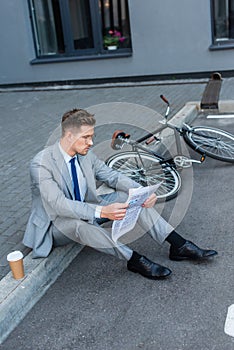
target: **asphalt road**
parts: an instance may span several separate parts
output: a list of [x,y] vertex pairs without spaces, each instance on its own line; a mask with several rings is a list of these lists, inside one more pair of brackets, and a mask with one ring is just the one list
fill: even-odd
[[[95,251],[89,248],[84,249],[0,347],[1,350],[25,349],[44,350],[91,350],[118,349],[129,350],[136,349],[159,350],[234,350],[234,339],[223,332],[228,307],[234,303],[233,233],[233,209],[234,205],[233,188],[233,165],[206,158],[205,164],[193,166],[193,192],[185,216],[177,228],[179,233],[203,247],[216,249],[219,253],[218,257],[206,262],[173,262],[168,259],[168,246],[166,242],[161,248],[155,244],[150,237],[146,235],[131,244],[134,249],[154,260],[172,269],[173,273],[168,279],[161,281],[152,281],[127,271],[126,263],[115,258]],[[168,202],[164,210],[166,216],[173,209],[175,213],[181,208],[176,208],[177,201]],[[220,120],[217,127],[233,129],[233,121]],[[180,195],[188,190],[184,185]],[[204,117],[202,123],[208,123]]]

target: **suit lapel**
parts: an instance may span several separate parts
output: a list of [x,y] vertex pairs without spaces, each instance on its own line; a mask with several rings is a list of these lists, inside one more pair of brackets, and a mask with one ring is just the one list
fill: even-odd
[[89,201],[95,201],[97,200],[96,191],[96,182],[94,177],[94,173],[92,168],[92,164],[91,164],[89,155],[83,156],[78,155],[79,164],[87,183],[87,192],[85,196],[85,199]]
[[[53,155],[54,163],[59,174],[61,186],[62,186],[71,199],[75,200],[73,186],[71,178],[66,164],[63,156],[59,148],[59,144],[56,143],[53,148]],[[94,171],[92,167],[92,163],[90,159],[89,155],[83,156],[78,155],[79,164],[87,183],[87,191],[85,196],[85,200],[92,202],[97,202],[96,183],[94,176]]]
[[69,193],[70,197],[74,199],[74,194],[72,182],[66,163],[63,156],[60,151],[58,143],[57,142],[54,146],[53,151],[53,156],[55,164],[56,167],[60,174],[61,178],[62,181],[66,188]]

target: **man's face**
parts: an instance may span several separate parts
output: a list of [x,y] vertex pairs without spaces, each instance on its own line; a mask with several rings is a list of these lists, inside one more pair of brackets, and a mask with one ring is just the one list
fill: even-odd
[[71,144],[70,148],[69,153],[74,154],[72,155],[79,153],[77,154],[85,155],[87,154],[90,148],[93,144],[94,130],[94,126],[84,125],[82,126],[81,126],[77,133],[71,133],[70,138],[71,136]]

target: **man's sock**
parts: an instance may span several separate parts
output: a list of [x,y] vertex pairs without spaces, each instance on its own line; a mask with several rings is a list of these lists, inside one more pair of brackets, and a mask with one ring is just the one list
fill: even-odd
[[173,247],[178,248],[179,248],[185,244],[186,240],[175,231],[172,231],[168,236],[166,239],[166,241],[170,243]]
[[141,256],[141,255],[134,251],[133,252],[133,253],[129,261],[129,262],[134,263],[138,262],[140,260]]

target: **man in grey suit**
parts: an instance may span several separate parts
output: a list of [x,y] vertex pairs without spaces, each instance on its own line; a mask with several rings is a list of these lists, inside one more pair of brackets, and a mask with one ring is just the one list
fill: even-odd
[[[72,241],[82,244],[126,260],[128,270],[139,273],[145,277],[153,279],[165,277],[171,275],[171,270],[154,262],[132,250],[126,245],[112,240],[110,233],[99,224],[102,220],[122,220],[128,209],[127,198],[129,188],[140,187],[138,184],[119,172],[108,167],[100,160],[96,156],[90,149],[93,143],[95,121],[94,116],[81,109],[74,109],[64,114],[61,121],[62,134],[59,142],[47,147],[36,155],[32,161],[30,169],[32,194],[32,208],[24,236],[23,243],[33,249],[33,257],[47,257],[54,247],[64,245]],[[174,231],[173,227],[162,218],[153,207],[156,201],[156,195],[152,194],[144,203],[138,221],[139,225],[157,242],[161,244],[166,240],[170,245],[169,259],[173,260],[198,259],[206,259],[217,254],[214,250],[201,249],[190,241],[186,240]],[[97,196],[96,181],[100,181],[115,189],[113,193]]]

